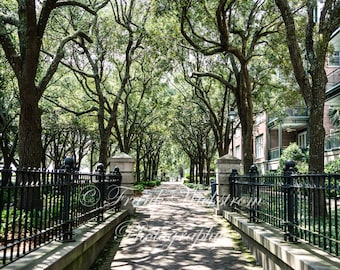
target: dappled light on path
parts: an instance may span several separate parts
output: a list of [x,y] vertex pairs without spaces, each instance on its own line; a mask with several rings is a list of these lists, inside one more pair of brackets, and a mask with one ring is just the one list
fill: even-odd
[[235,234],[223,219],[214,215],[212,205],[206,191],[191,190],[179,183],[163,183],[160,187],[145,191],[143,196],[136,201],[137,212],[134,218],[120,224],[116,229],[117,239],[123,237],[121,242],[109,269],[125,270],[144,269],[196,269],[256,269],[248,259],[247,254],[243,254],[233,239]]

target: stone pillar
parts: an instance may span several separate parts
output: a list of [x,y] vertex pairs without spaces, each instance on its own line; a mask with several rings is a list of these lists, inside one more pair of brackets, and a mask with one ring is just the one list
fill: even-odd
[[225,210],[230,202],[231,190],[230,181],[229,177],[233,169],[236,169],[238,173],[240,170],[241,160],[234,157],[228,154],[221,157],[215,161],[216,165],[216,191],[217,195],[216,212],[217,215],[221,215],[223,210]]
[[135,213],[135,209],[132,203],[133,198],[134,182],[134,167],[135,159],[125,153],[121,153],[117,155],[108,159],[110,172],[114,171],[115,167],[118,167],[122,177],[121,187],[122,203],[122,208],[128,209],[131,215]]

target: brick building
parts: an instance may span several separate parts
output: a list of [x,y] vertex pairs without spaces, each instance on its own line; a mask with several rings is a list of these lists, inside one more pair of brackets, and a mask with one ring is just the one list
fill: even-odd
[[[254,120],[253,141],[254,149],[253,151],[254,161],[260,172],[275,171],[278,169],[280,156],[283,150],[293,142],[297,143],[303,151],[307,150],[308,142],[308,131],[309,127],[308,122],[309,118],[307,108],[299,107],[301,108],[286,108],[286,118],[272,118],[265,112],[256,115]],[[326,100],[324,110],[324,126],[326,134],[325,141],[325,153],[324,151],[325,164],[330,161],[340,158],[340,129],[332,125],[328,114],[330,109],[337,108],[340,110],[340,28],[332,40],[332,45],[334,49],[333,54],[329,58],[325,68],[328,80],[326,88]],[[235,157],[241,159],[242,144],[241,143],[241,130],[237,129],[234,136],[233,141],[234,149],[231,150]]]

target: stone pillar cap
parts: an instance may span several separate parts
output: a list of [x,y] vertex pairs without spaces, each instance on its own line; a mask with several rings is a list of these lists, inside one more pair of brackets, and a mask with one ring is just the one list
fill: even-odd
[[221,163],[240,163],[241,161],[241,160],[229,154],[227,154],[219,158],[215,161],[216,164]]
[[129,159],[134,160],[134,158],[123,152],[121,152],[121,153],[110,158],[111,159]]

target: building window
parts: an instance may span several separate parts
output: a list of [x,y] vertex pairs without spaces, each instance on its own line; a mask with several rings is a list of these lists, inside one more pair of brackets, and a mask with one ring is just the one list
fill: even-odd
[[256,143],[255,141],[256,147],[256,158],[263,158],[264,156],[264,147],[263,134],[261,135],[256,137]]
[[261,123],[265,122],[266,118],[265,119],[265,114],[263,113],[258,113],[256,116],[255,121],[255,125],[261,124]]
[[298,146],[302,149],[306,149],[307,147],[307,131],[305,131],[303,132],[298,134]]
[[239,159],[241,159],[241,150],[239,145],[235,147],[235,157]]
[[332,66],[340,66],[340,52],[338,51],[334,51],[332,56],[329,57],[329,65]]

